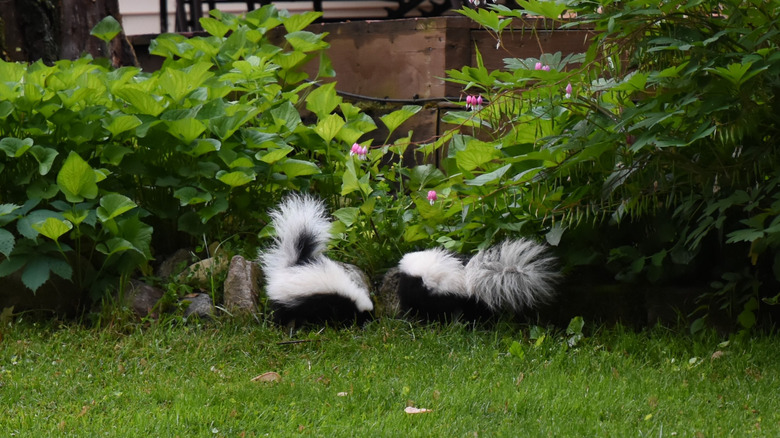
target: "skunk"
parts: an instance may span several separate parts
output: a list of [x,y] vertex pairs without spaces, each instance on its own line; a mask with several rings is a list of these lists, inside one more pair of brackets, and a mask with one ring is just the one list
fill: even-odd
[[469,260],[443,249],[433,249],[405,254],[399,263],[398,298],[400,311],[429,321],[448,321],[459,319],[470,321],[487,320],[500,313],[518,313],[524,309],[531,308],[550,300],[554,293],[553,288],[559,276],[555,268],[556,262],[554,257],[550,256],[544,246],[528,240],[520,239],[506,241],[489,249],[480,251]]
[[277,235],[274,242],[267,250],[258,255],[266,281],[266,292],[275,321],[283,325],[332,323],[342,325],[367,322],[373,308],[364,274],[355,267],[334,261],[323,254],[330,238],[330,225],[324,203],[320,200],[308,195],[290,195],[283,199],[278,208],[269,212]]

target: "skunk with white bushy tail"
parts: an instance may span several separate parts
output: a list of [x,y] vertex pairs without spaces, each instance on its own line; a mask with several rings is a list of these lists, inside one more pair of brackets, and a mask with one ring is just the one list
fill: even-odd
[[333,323],[339,325],[368,321],[373,306],[364,274],[353,266],[337,262],[323,255],[330,237],[331,224],[327,217],[325,204],[320,200],[309,195],[288,195],[270,215],[277,235],[272,246],[258,255],[266,283],[266,292],[275,321],[283,325],[292,324],[296,325],[310,323],[314,324]]
[[444,249],[433,249],[406,254],[400,261],[397,287],[399,309],[402,314],[406,314],[430,321],[449,321],[461,319],[467,321],[486,320],[503,313],[517,313],[547,302],[553,297],[555,285],[559,277],[556,267],[556,260],[543,245],[525,239],[509,240],[488,249],[480,251],[469,260]]

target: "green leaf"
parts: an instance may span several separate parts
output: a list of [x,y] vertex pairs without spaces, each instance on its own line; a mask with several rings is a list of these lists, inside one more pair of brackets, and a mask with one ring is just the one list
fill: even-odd
[[69,221],[52,217],[48,217],[45,221],[34,224],[32,224],[32,228],[37,231],[42,235],[56,241],[64,234],[68,232],[73,228],[73,224]]
[[34,257],[26,265],[21,277],[24,285],[34,292],[41,286],[47,282],[50,276],[49,261],[49,257]]
[[217,179],[226,184],[232,187],[235,187],[243,185],[255,180],[256,176],[253,171],[248,171],[250,172],[240,170],[234,171],[229,173],[221,169],[216,175]]
[[475,186],[484,186],[485,184],[493,182],[498,180],[511,168],[511,164],[508,164],[491,172],[480,175],[475,178],[464,181],[466,185]]
[[42,147],[44,146],[35,145],[30,149],[30,153],[34,156],[36,160],[39,164],[39,175],[46,175],[50,171],[54,161],[57,156],[59,152],[52,148]]
[[105,242],[97,245],[96,248],[98,251],[108,256],[119,253],[129,250],[137,250],[129,241],[119,237],[113,237]]
[[168,132],[174,136],[180,139],[187,144],[192,143],[198,136],[204,132],[206,128],[203,123],[196,119],[191,117],[181,119],[172,121],[166,121],[168,128]]
[[107,118],[103,122],[104,127],[114,136],[116,136],[121,133],[134,129],[142,124],[141,120],[137,117],[133,115],[121,115],[110,119],[109,123]]
[[203,29],[210,34],[220,38],[224,37],[230,30],[230,27],[225,24],[221,21],[211,17],[203,17],[199,20]]
[[324,119],[342,102],[342,98],[337,95],[335,88],[336,83],[332,82],[321,86],[312,91],[306,98],[306,108],[310,111],[316,114],[319,119]]
[[308,12],[301,14],[293,14],[283,19],[283,24],[288,34],[300,31],[322,16],[321,12],[308,11]]
[[316,164],[306,161],[294,159],[288,159],[280,164],[281,171],[291,179],[299,176],[303,176],[317,174],[321,172],[319,168]]
[[108,43],[122,31],[120,23],[113,17],[109,15],[96,24],[89,34],[93,35],[107,43]]
[[152,95],[145,91],[135,88],[132,86],[124,86],[114,91],[115,94],[130,104],[137,113],[158,117],[166,107],[161,103]]
[[359,216],[360,209],[356,207],[344,207],[334,212],[333,216],[343,223],[348,227],[353,225],[357,220]]
[[284,158],[291,152],[295,149],[289,146],[285,146],[277,149],[271,149],[266,152],[261,151],[256,154],[255,158],[265,163],[272,164]]
[[98,207],[96,213],[101,222],[106,222],[138,206],[129,198],[123,195],[114,193],[103,196],[100,200],[100,207]]
[[57,184],[60,189],[65,195],[67,200],[74,203],[83,201],[85,199],[93,199],[98,195],[97,179],[94,170],[76,152],[71,151],[61,168],[57,176]]
[[328,43],[322,40],[324,36],[323,34],[317,34],[307,31],[299,31],[285,35],[285,38],[295,50],[302,52],[310,52],[324,49],[328,47]]
[[192,187],[183,187],[174,191],[174,197],[180,200],[180,205],[183,206],[208,202],[212,200],[212,197],[210,193],[204,191],[202,192]]
[[17,158],[23,155],[29,148],[33,146],[34,142],[31,138],[19,139],[11,137],[7,137],[0,140],[0,150],[3,150],[8,158]]
[[320,120],[314,130],[326,143],[330,143],[331,141],[338,133],[345,124],[344,120],[337,114],[328,114],[325,118]]
[[205,224],[207,222],[213,217],[218,214],[222,213],[226,211],[228,207],[228,203],[226,199],[220,197],[216,199],[213,203],[202,209],[197,212],[197,213],[201,220],[201,222]]
[[421,106],[413,105],[405,105],[400,109],[392,112],[381,117],[380,118],[388,129],[390,133],[394,132],[399,126],[411,117],[419,112],[422,108]]
[[15,239],[12,233],[0,227],[0,254],[3,254],[6,258],[10,256],[15,244]]
[[455,157],[457,166],[461,169],[470,171],[487,163],[499,157],[499,152],[493,144],[484,142],[474,139],[470,139],[467,143],[465,149],[456,152]]

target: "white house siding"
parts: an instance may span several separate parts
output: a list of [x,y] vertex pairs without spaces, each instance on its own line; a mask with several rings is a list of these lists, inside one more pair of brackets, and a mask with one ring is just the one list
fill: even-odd
[[[159,0],[119,0],[120,12],[122,16],[124,29],[127,35],[154,34],[161,33],[160,24],[160,5]],[[379,0],[358,1],[352,0],[327,0],[323,2],[324,17],[328,19],[341,18],[348,19],[379,18],[387,16],[386,8],[394,8],[398,2]],[[313,9],[313,3],[306,1],[286,2],[280,1],[275,3],[278,8],[287,9],[291,12],[301,12]],[[246,12],[246,2],[237,2],[235,3],[217,3],[218,8],[223,11],[238,14]],[[167,0],[168,10],[168,28],[163,31],[170,32],[174,31],[175,19],[175,0]],[[204,12],[207,7],[205,0],[204,1]]]

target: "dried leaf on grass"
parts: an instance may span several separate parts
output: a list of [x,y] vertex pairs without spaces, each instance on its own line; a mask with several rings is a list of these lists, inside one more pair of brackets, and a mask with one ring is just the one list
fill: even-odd
[[255,377],[250,380],[256,382],[280,382],[282,378],[278,373],[274,372],[266,372]]
[[413,406],[407,406],[404,411],[405,413],[409,414],[413,414],[428,413],[433,411],[431,409],[421,408],[411,407]]

